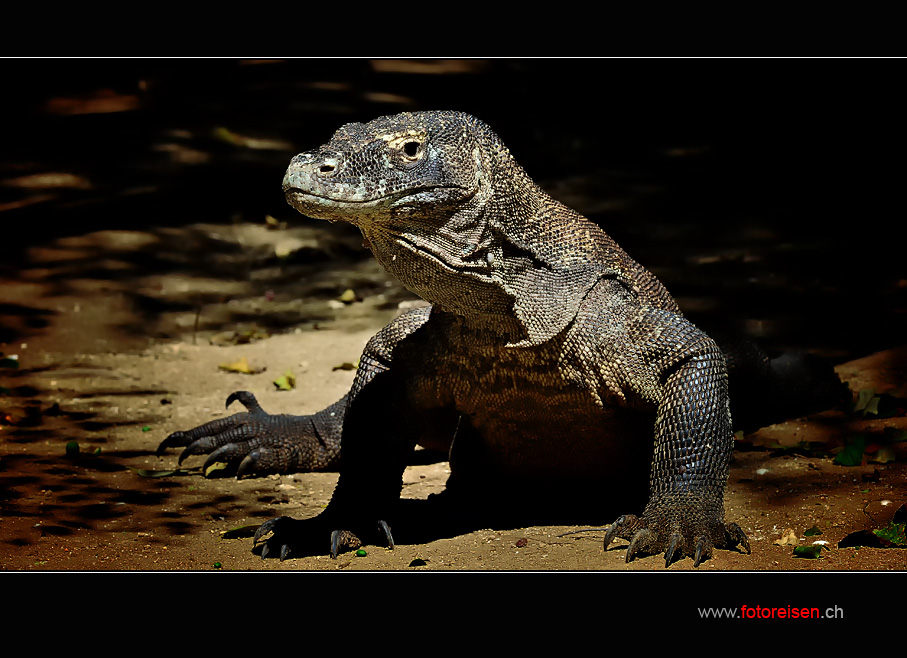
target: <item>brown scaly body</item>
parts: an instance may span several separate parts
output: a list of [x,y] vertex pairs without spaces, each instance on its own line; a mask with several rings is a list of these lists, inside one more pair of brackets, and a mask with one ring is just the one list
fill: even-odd
[[239,475],[340,467],[340,480],[329,507],[317,518],[301,522],[282,517],[264,524],[256,537],[265,554],[276,548],[282,556],[316,550],[332,536],[332,553],[359,544],[358,536],[380,527],[392,545],[387,519],[392,517],[407,459],[417,443],[451,450],[452,483],[493,473],[530,495],[562,482],[580,484],[604,497],[620,490],[618,484],[649,470],[649,500],[639,516],[623,515],[609,528],[606,545],[615,535],[632,540],[627,554],[663,552],[668,563],[684,553],[698,564],[717,547],[749,546],[742,529],[724,521],[723,497],[733,443],[724,357],[715,342],[682,317],[673,299],[653,275],[633,261],[599,227],[546,195],[519,166],[496,135],[481,121],[458,112],[418,112],[342,126],[325,147],[293,157],[283,184],[288,202],[306,216],[354,223],[381,264],[432,305],[402,315],[368,342],[350,394],[313,417],[269,416],[248,393],[235,394],[251,411],[170,436],[161,446],[186,445],[183,456],[213,451],[208,461],[239,461]]

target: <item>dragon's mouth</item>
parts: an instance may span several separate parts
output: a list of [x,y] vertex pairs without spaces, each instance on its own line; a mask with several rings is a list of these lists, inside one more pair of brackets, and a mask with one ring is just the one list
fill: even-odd
[[291,205],[295,207],[302,206],[319,205],[335,207],[341,207],[345,206],[358,207],[366,206],[370,204],[375,205],[379,204],[390,197],[384,196],[373,199],[358,199],[340,198],[319,194],[301,189],[296,187],[289,187],[284,190],[285,197]]
[[475,191],[467,193],[461,186],[441,185],[430,185],[414,190],[407,190],[399,192],[382,194],[371,198],[357,198],[349,196],[340,197],[292,186],[284,186],[284,194],[290,204],[294,206],[311,204],[336,207],[363,207],[385,205],[391,208],[398,206],[414,206],[428,202],[437,203],[438,198],[447,198],[456,196],[458,200],[467,200],[473,196]]

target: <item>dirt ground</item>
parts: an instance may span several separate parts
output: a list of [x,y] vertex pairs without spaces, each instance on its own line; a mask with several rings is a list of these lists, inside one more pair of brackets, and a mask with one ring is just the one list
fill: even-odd
[[[393,550],[367,545],[367,555],[318,556],[280,561],[254,556],[250,537],[223,538],[224,531],[258,524],[275,515],[306,517],[317,514],[329,499],[337,474],[319,473],[244,479],[205,477],[199,472],[203,457],[189,458],[180,473],[161,475],[177,467],[175,449],[158,458],[154,450],[166,435],[225,414],[224,399],[234,390],[250,390],[269,412],[314,412],[345,393],[354,374],[342,364],[355,363],[365,340],[397,312],[407,296],[370,260],[354,260],[336,275],[357,293],[357,302],[326,296],[317,276],[300,277],[318,264],[273,256],[343,240],[308,224],[287,230],[245,225],[198,225],[154,231],[101,231],[49,241],[29,249],[27,267],[0,282],[7,321],[16,324],[17,340],[0,348],[19,365],[0,372],[4,418],[0,450],[0,569],[17,571],[136,570],[400,570],[664,570],[659,556],[624,563],[626,541],[602,551],[602,531],[560,536],[578,526],[491,527],[418,545],[399,545]],[[905,570],[907,549],[838,547],[851,532],[886,527],[907,499],[907,443],[892,443],[891,461],[840,467],[827,454],[794,449],[808,441],[834,448],[856,433],[877,437],[907,430],[904,413],[883,420],[834,409],[766,428],[741,438],[732,466],[726,502],[728,518],[740,523],[752,541],[752,555],[719,550],[700,570]],[[856,391],[869,388],[902,395],[907,371],[907,348],[897,348],[839,366],[837,372]],[[403,497],[420,499],[443,489],[449,470],[443,457],[422,452],[405,474]],[[184,266],[204,238],[206,259],[232,254],[233,264],[252,273],[242,284],[192,273]],[[793,545],[777,543],[792,531],[798,546],[827,541],[817,560],[794,557]],[[233,325],[259,332],[251,341],[210,330],[227,316],[239,319]],[[272,381],[289,370],[296,376],[295,390],[279,391]],[[245,358],[256,374],[233,373],[219,367]],[[283,316],[304,319],[295,330],[273,331]],[[283,281],[282,286],[256,293],[256,280]],[[137,266],[152,251],[159,262],[154,270]],[[690,559],[673,563],[671,570],[691,569]],[[822,534],[804,536],[814,527]]]

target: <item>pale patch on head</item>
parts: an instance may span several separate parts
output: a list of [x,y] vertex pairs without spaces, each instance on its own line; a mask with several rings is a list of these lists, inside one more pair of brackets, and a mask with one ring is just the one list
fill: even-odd
[[398,142],[402,142],[413,138],[417,138],[423,140],[427,138],[427,132],[423,130],[410,129],[403,131],[396,131],[392,133],[381,134],[377,138],[388,143],[392,146],[399,146]]

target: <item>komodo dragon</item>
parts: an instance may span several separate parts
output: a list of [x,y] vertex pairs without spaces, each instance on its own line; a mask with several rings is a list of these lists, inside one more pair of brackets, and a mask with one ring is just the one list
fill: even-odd
[[342,400],[311,416],[269,415],[248,391],[233,393],[226,404],[238,399],[249,410],[166,438],[159,447],[187,446],[180,457],[211,452],[207,463],[238,463],[237,476],[339,468],[339,480],[328,507],[314,519],[275,518],[263,524],[254,537],[264,556],[326,552],[329,535],[332,557],[369,535],[393,545],[389,524],[401,492],[403,471],[416,444],[450,449],[451,488],[468,474],[501,477],[518,499],[558,483],[587,483],[602,504],[631,475],[644,483],[649,470],[648,502],[640,515],[623,514],[606,530],[605,547],[616,537],[630,540],[626,555],[663,553],[666,564],[687,555],[696,567],[718,547],[750,549],[746,535],[736,523],[725,523],[723,501],[733,444],[725,358],[714,341],[685,318],[666,289],[595,224],[550,197],[534,183],[487,124],[460,112],[430,111],[401,114],[342,126],[325,146],[293,157],[282,184],[288,203],[308,217],[350,222],[361,230],[367,247],[387,270],[432,305],[403,313],[367,343],[350,392]]

